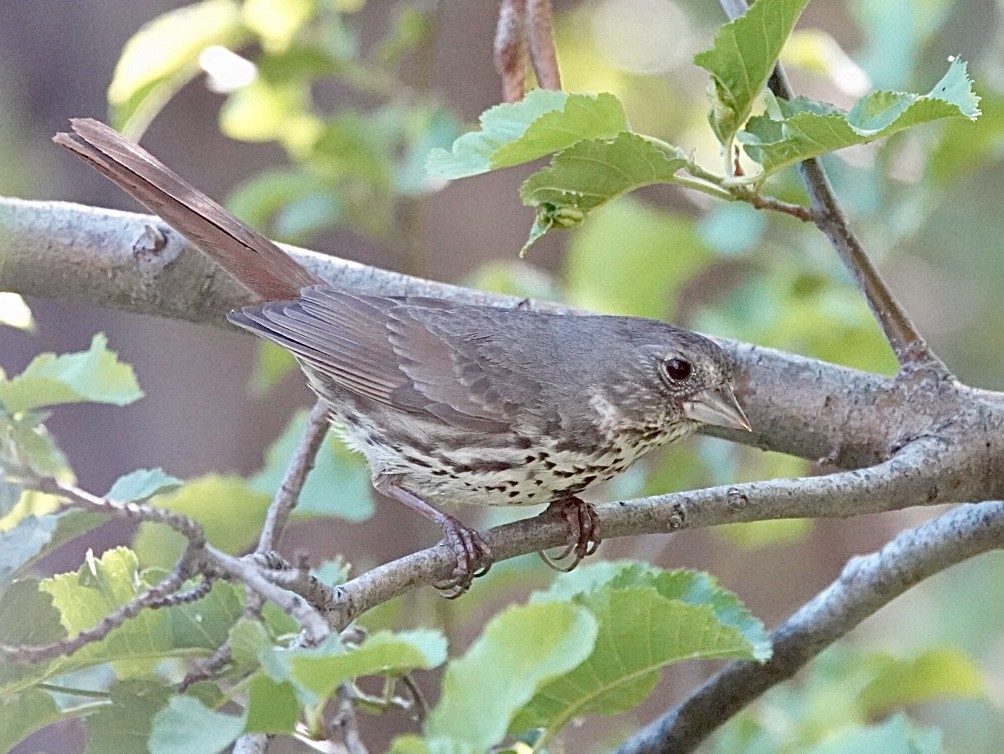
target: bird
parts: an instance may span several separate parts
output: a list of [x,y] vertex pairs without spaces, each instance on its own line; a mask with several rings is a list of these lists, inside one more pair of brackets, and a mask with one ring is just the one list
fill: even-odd
[[[229,322],[292,352],[344,443],[367,459],[375,490],[408,506],[439,526],[456,562],[450,579],[438,586],[451,598],[464,593],[492,565],[492,553],[482,534],[441,509],[462,504],[498,506],[549,504],[543,515],[557,515],[567,523],[569,545],[551,564],[566,570],[595,551],[602,538],[595,508],[579,496],[586,490],[617,475],[654,448],[679,440],[704,424],[751,432],[751,426],[734,393],[735,362],[712,340],[687,329],[651,319],[593,314],[568,315],[525,308],[463,304],[431,297],[375,295],[337,288],[293,259],[268,238],[246,225],[129,139],[98,120],[71,119],[72,133],[58,133],[53,140],[86,161],[173,227],[258,297],[259,301],[228,313]],[[555,562],[573,555],[569,567]]]

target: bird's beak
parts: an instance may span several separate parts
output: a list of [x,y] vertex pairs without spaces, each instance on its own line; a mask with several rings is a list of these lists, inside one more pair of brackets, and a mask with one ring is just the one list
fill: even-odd
[[732,429],[752,431],[752,427],[739,404],[731,388],[726,385],[715,388],[710,388],[699,393],[683,403],[683,410],[686,417],[694,421]]

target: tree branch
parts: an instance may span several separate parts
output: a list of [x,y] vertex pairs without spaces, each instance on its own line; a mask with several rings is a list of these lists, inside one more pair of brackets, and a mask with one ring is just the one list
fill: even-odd
[[[0,288],[24,294],[64,300],[73,300],[150,315],[229,327],[223,314],[250,301],[246,291],[156,217],[54,202],[35,202],[0,198]],[[872,464],[888,457],[889,449],[901,438],[889,437],[889,428],[903,426],[919,434],[930,416],[917,414],[917,405],[907,405],[905,392],[890,403],[890,396],[900,389],[892,380],[760,347],[728,341],[719,341],[738,361],[737,391],[756,432],[717,433],[729,439],[814,460],[822,458],[847,468]],[[289,246],[284,246],[297,260],[338,287],[369,294],[431,296],[468,304],[526,308],[574,314],[572,309],[548,302],[531,301],[420,279]],[[900,406],[901,414],[890,418],[890,407]],[[938,403],[932,410],[955,409]]]
[[969,558],[1001,547],[1004,542],[1004,502],[996,501],[958,507],[914,529],[903,531],[877,552],[849,560],[838,579],[802,607],[771,635],[775,653],[767,663],[738,662],[730,664],[679,706],[634,735],[617,750],[617,754],[680,754],[693,750],[718,727],[769,688],[791,677],[824,649],[868,617],[924,579]]
[[[820,160],[815,158],[800,163],[799,170],[812,204],[811,218],[828,239],[864,296],[902,367],[928,367],[947,374],[946,368],[929,348],[919,331],[869,258],[853,230],[836,197]],[[791,100],[795,97],[782,67],[778,62],[767,86],[779,99]],[[747,0],[719,0],[730,20],[734,20],[748,11]]]

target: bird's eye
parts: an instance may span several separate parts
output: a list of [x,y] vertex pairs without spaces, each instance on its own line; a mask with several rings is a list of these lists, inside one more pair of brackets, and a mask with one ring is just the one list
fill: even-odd
[[678,382],[684,381],[691,375],[692,369],[691,363],[685,360],[678,358],[672,358],[664,361],[664,368],[667,376],[672,380]]

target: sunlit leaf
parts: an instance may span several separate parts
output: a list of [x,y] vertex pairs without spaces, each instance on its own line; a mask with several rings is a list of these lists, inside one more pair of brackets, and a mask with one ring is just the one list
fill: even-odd
[[529,177],[519,190],[524,204],[536,208],[535,229],[523,251],[542,234],[535,230],[554,227],[571,227],[582,223],[590,212],[624,193],[655,183],[674,182],[675,174],[689,162],[678,150],[667,151],[644,137],[624,131],[612,139],[589,139],[580,141],[558,153],[549,166]]
[[867,143],[903,130],[944,118],[964,118],[974,121],[979,115],[979,98],[973,91],[965,62],[955,58],[940,82],[926,95],[884,91],[874,92],[859,100],[849,112],[821,103],[801,98],[791,101],[776,100],[777,111],[751,118],[746,129],[738,136],[750,157],[760,163],[768,174],[800,161],[849,146]]
[[104,497],[117,502],[126,502],[143,501],[155,495],[175,490],[183,485],[183,481],[166,473],[161,469],[138,469],[123,476],[115,481]]
[[186,83],[199,74],[198,56],[208,46],[238,47],[248,36],[240,24],[238,4],[232,0],[203,0],[164,13],[146,24],[127,42],[118,61],[108,92],[111,125],[130,136],[138,137],[157,113]]
[[427,166],[431,175],[451,179],[474,175],[496,169],[524,163],[566,148],[584,139],[610,138],[627,129],[626,116],[618,100],[610,94],[587,95],[537,89],[530,92],[520,103],[498,105],[481,114],[481,130],[463,135],[454,144],[451,152],[437,148],[429,154]]
[[334,634],[324,646],[308,650],[275,651],[267,660],[266,665],[270,676],[277,681],[290,681],[307,696],[307,701],[311,703],[329,698],[336,688],[345,681],[363,676],[380,675],[399,676],[419,668],[431,668],[442,664],[446,658],[446,638],[439,632],[427,628],[401,632],[380,631],[370,636],[358,647],[346,645]]
[[20,295],[12,292],[0,292],[0,324],[27,331],[34,331],[35,325],[30,309]]
[[591,653],[596,636],[596,621],[587,609],[566,603],[553,603],[509,607],[491,620],[464,657],[451,662],[444,674],[442,696],[427,720],[426,732],[433,740],[440,737],[451,741],[462,750],[482,752],[502,740],[513,714],[531,699],[544,683],[576,666]]
[[68,403],[87,402],[107,403],[120,406],[136,401],[143,395],[131,366],[119,361],[115,353],[107,349],[107,337],[96,333],[87,351],[61,355],[46,353],[35,357],[22,373],[8,381],[0,381],[0,402],[12,413]]
[[712,85],[709,91],[711,110],[709,117],[712,128],[722,144],[729,144],[735,134],[750,115],[754,102],[762,94],[784,44],[809,0],[757,0],[744,15],[719,28],[715,36],[713,47],[696,55],[693,61],[712,75]]

